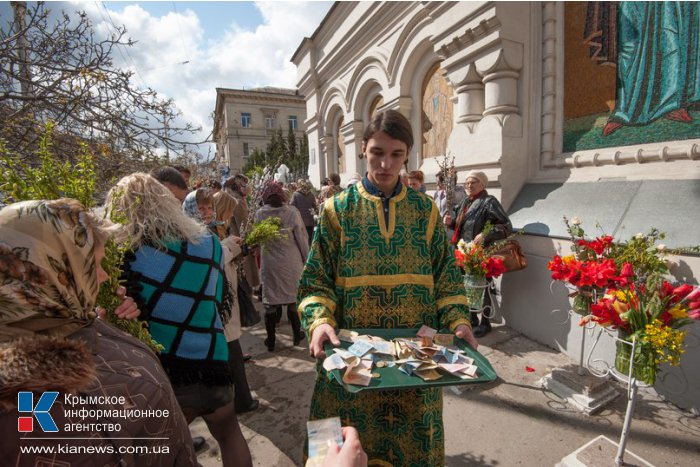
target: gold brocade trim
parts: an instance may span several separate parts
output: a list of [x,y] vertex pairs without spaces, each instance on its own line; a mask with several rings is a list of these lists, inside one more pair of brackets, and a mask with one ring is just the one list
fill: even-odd
[[396,196],[389,199],[388,226],[387,226],[383,212],[382,198],[372,195],[367,191],[362,183],[357,183],[358,191],[362,197],[374,203],[376,208],[380,233],[387,243],[393,236],[396,223],[396,204],[406,198],[407,190],[406,186],[402,185],[401,190]]
[[327,212],[328,217],[331,224],[338,232],[341,244],[341,247],[343,247],[345,242],[345,236],[342,228],[339,221],[335,208],[334,197],[325,201],[323,209],[324,213]]
[[[403,284],[409,284],[422,285],[430,288],[434,288],[434,279],[432,275],[410,274],[396,274],[394,275],[369,275],[346,277],[341,276],[337,277],[335,282],[338,286],[346,288],[369,286],[380,286],[384,287],[393,286],[397,286]],[[464,297],[464,304],[466,304],[466,297]]]
[[426,238],[428,247],[430,247],[432,239],[436,226],[439,215],[439,210],[436,204],[432,202],[432,208],[428,226],[427,231]]
[[449,305],[464,305],[468,307],[469,303],[465,295],[454,295],[456,296],[451,296],[440,299],[437,302],[437,308],[439,309]]
[[368,467],[395,467],[391,463],[381,460],[377,459],[373,459],[369,461],[368,462]]
[[326,307],[333,314],[336,308],[336,304],[330,299],[326,297],[318,296],[309,296],[302,300],[302,301],[299,305],[297,310],[300,315],[305,307],[311,304],[317,303],[322,305]]
[[454,333],[455,330],[458,326],[463,324],[472,329],[472,326],[470,321],[466,319],[459,319],[455,321],[450,325],[450,330]]
[[323,324],[328,324],[334,328],[337,328],[337,322],[332,318],[323,318],[315,320],[309,327],[308,332],[308,342],[311,342],[312,336],[315,329],[319,326]]

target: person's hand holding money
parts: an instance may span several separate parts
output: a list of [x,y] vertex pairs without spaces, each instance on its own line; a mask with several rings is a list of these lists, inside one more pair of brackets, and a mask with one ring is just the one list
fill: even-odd
[[323,463],[323,467],[363,467],[367,466],[368,458],[361,445],[358,432],[354,427],[342,427],[343,439],[343,446],[341,449],[333,440],[329,441],[330,445]]
[[324,359],[326,356],[323,345],[326,341],[330,340],[332,344],[336,347],[340,345],[340,341],[337,336],[333,327],[328,324],[321,324],[313,330],[311,341],[309,347],[310,355],[315,358],[320,359]]
[[471,328],[464,324],[460,324],[455,330],[455,335],[459,338],[465,340],[475,351],[479,344],[475,337],[473,336]]

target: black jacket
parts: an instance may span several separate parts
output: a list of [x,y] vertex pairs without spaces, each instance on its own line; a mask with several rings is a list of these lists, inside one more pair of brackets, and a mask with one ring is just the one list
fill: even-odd
[[[470,243],[477,235],[483,231],[488,220],[494,227],[484,240],[484,245],[487,246],[498,240],[504,239],[512,233],[512,225],[505,211],[500,203],[495,197],[490,195],[484,190],[472,201],[468,198],[464,199],[459,205],[456,210],[453,217],[453,227],[456,233],[456,244],[460,238]],[[460,213],[463,209],[467,209],[466,214],[458,225],[455,225]]]

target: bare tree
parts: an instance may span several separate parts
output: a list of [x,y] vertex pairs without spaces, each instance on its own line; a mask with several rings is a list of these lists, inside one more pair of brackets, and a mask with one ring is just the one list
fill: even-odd
[[152,88],[138,89],[131,81],[134,72],[115,68],[111,55],[120,47],[130,47],[135,43],[126,37],[126,29],[118,26],[110,38],[98,39],[86,14],[80,11],[72,17],[62,11],[56,20],[50,19],[49,10],[41,3],[27,9],[23,2],[12,2],[15,15],[0,26],[0,135],[7,149],[26,162],[30,163],[45,125],[52,121],[55,133],[61,136],[57,144],[63,145],[57,153],[70,157],[78,143],[86,143],[98,153],[98,164],[102,169],[117,172],[138,168],[145,161],[158,159],[158,147],[177,153],[202,142],[187,142],[186,138],[201,130],[189,124],[177,125],[179,113],[170,99],[160,99]]

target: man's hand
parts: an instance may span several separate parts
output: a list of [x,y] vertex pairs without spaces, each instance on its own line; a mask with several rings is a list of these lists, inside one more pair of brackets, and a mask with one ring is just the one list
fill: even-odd
[[309,347],[310,355],[315,358],[320,359],[324,359],[326,356],[323,346],[324,342],[330,340],[332,344],[336,347],[340,345],[340,341],[337,336],[332,326],[328,324],[321,324],[313,330],[311,341]]
[[455,330],[455,335],[459,338],[465,340],[475,351],[479,344],[475,337],[473,336],[472,331],[470,327],[464,324],[460,324]]
[[479,233],[474,239],[473,242],[478,245],[479,245],[483,244],[484,240],[484,236],[483,233]]
[[452,216],[449,214],[445,214],[443,217],[443,224],[448,227],[450,227],[452,223]]

